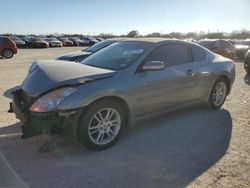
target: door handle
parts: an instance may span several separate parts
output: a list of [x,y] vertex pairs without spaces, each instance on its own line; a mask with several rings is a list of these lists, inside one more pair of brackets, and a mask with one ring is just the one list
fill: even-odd
[[191,70],[187,70],[186,73],[188,75],[193,76],[197,73],[193,72],[193,70],[189,69]]

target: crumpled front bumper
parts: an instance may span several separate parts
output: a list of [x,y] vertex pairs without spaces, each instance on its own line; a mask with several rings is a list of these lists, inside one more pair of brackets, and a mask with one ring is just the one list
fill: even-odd
[[12,102],[10,104],[10,108],[9,112],[13,112],[15,113],[17,118],[22,122],[23,122],[22,129],[22,137],[20,138],[27,138],[38,135],[42,134],[55,135],[68,134],[72,134],[72,121],[73,117],[76,112],[77,111],[58,112],[60,111],[44,113],[30,112],[29,109],[32,104],[35,101],[31,99],[27,100],[25,99],[23,91],[21,89],[13,92],[12,91],[13,98]]

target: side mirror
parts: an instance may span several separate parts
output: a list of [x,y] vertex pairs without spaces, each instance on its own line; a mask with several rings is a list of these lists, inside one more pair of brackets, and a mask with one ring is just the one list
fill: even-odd
[[145,63],[142,67],[142,71],[154,71],[163,70],[165,67],[164,62],[160,61],[149,61]]

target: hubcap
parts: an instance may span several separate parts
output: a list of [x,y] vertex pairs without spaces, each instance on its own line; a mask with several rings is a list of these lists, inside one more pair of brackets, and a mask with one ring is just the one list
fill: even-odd
[[216,106],[220,106],[224,101],[226,96],[227,90],[226,84],[223,82],[219,82],[215,87],[213,93],[213,97],[212,97],[214,105]]
[[104,108],[95,113],[91,119],[89,124],[88,127],[88,133],[89,137],[93,143],[100,145],[106,144],[110,142],[116,137],[119,132],[121,125],[121,118],[119,114],[115,109],[111,108]]

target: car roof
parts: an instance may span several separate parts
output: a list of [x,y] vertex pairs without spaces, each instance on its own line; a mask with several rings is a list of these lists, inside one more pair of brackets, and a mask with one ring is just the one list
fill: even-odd
[[182,40],[176,39],[160,38],[114,38],[112,39],[108,39],[110,40],[114,40],[128,42],[132,41],[135,42],[146,42],[153,43],[168,42],[180,42],[191,43],[193,42],[189,42]]

